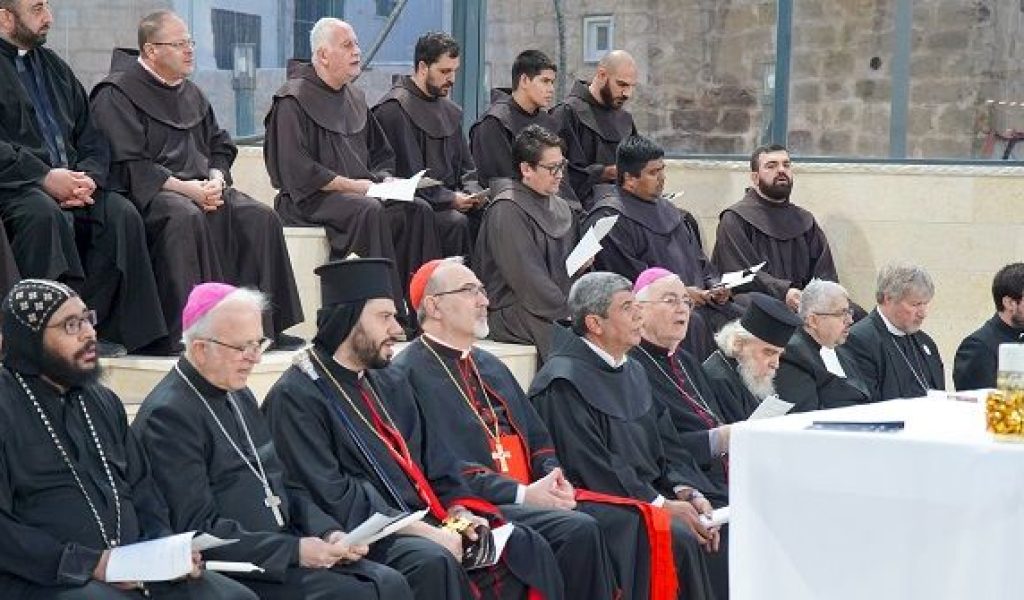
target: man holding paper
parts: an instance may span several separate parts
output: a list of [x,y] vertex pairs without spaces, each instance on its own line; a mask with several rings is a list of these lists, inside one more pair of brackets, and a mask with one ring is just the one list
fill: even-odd
[[318,314],[318,330],[311,349],[302,352],[269,393],[262,407],[269,421],[276,446],[293,482],[303,488],[320,508],[347,529],[374,513],[390,516],[427,509],[425,520],[409,524],[392,537],[426,544],[441,554],[428,560],[408,558],[406,574],[426,569],[444,576],[435,586],[413,586],[418,597],[428,599],[472,598],[469,579],[454,561],[461,560],[466,568],[486,567],[470,571],[475,586],[485,598],[520,599],[531,587],[548,600],[562,599],[562,580],[554,557],[545,540],[529,529],[515,524],[500,561],[492,567],[476,558],[487,554],[486,547],[499,547],[497,529],[492,536],[486,528],[501,517],[493,506],[472,494],[462,479],[460,465],[453,457],[439,432],[423,426],[415,396],[405,377],[387,367],[402,332],[396,321],[387,270],[393,268],[385,259],[355,259],[329,263],[316,270],[321,279],[322,308]]
[[239,542],[206,552],[210,559],[254,564],[263,573],[240,573],[232,575],[264,599],[294,600],[347,598],[412,599],[412,592],[401,573],[374,561],[387,562],[387,544],[376,544],[367,559],[368,547],[349,544],[338,521],[321,511],[306,494],[286,487],[286,476],[252,392],[245,386],[248,375],[259,361],[267,342],[261,323],[267,300],[262,293],[219,283],[204,283],[192,290],[182,315],[186,348],[184,355],[147,397],[131,427],[148,449],[155,479],[169,505],[172,528],[178,531],[198,530]]
[[718,417],[728,424],[750,418],[757,410],[786,412],[792,405],[787,406],[777,397],[774,382],[781,355],[801,321],[788,306],[776,299],[754,291],[743,317],[726,325],[715,337],[719,349],[704,362],[703,369],[715,390],[720,410]]
[[286,224],[325,227],[334,260],[354,254],[363,257],[386,257],[397,264],[393,285],[400,317],[405,315],[404,291],[413,270],[426,261],[440,256],[440,245],[435,228],[433,208],[423,199],[391,200],[369,196],[371,185],[393,175],[396,157],[380,125],[354,81],[360,72],[360,50],[356,33],[347,22],[325,16],[311,30],[312,63],[294,60],[288,64],[288,81],[276,92],[266,123],[264,158],[272,183],[279,191],[274,205]]
[[663,196],[665,185],[664,150],[650,139],[634,135],[623,140],[616,150],[616,186],[600,185],[594,189],[595,205],[584,221],[584,230],[599,219],[612,215],[620,215],[620,219],[603,243],[604,248],[596,257],[595,268],[615,272],[634,281],[642,271],[651,267],[661,267],[676,273],[687,284],[687,293],[695,308],[691,318],[689,332],[683,344],[702,361],[714,350],[713,333],[726,323],[739,317],[743,311],[732,299],[731,291],[727,287],[718,285],[722,276],[708,259],[703,249],[696,219]]
[[415,45],[413,75],[401,78],[373,109],[396,155],[396,175],[406,178],[426,168],[427,175],[439,181],[440,185],[420,190],[419,195],[431,203],[443,255],[469,255],[472,247],[473,233],[479,224],[479,209],[486,199],[475,179],[475,165],[462,129],[462,109],[448,98],[459,67],[460,48],[457,41],[447,33],[433,32],[420,37]]
[[165,504],[150,473],[145,451],[129,428],[120,398],[97,382],[100,372],[96,348],[95,315],[69,286],[49,280],[24,279],[13,287],[2,304],[5,359],[0,378],[0,531],[0,597],[57,600],[112,600],[150,596],[161,598],[255,599],[257,595],[221,575],[198,571],[198,554],[192,554],[193,572],[183,581],[144,583],[108,583],[108,565],[144,570],[147,565],[119,565],[111,549],[171,535]]
[[[717,528],[707,526],[700,516],[710,519],[713,505],[725,502],[724,493],[709,481],[682,445],[665,411],[653,399],[645,370],[627,354],[640,340],[641,319],[630,281],[615,273],[595,272],[584,275],[573,286],[568,299],[572,322],[571,329],[555,325],[554,348],[550,359],[537,373],[528,394],[548,429],[567,479],[578,487],[610,497],[618,497],[642,515],[649,547],[637,553],[637,571],[651,573],[651,599],[675,598],[676,580],[680,599],[728,598],[727,550]],[[612,544],[632,543],[632,537],[611,540]]]
[[513,157],[518,169],[518,179],[499,191],[485,212],[476,247],[474,270],[484,284],[490,301],[488,321],[492,340],[535,345],[542,361],[550,351],[551,323],[567,316],[566,298],[573,274],[567,271],[566,260],[578,240],[578,222],[568,203],[557,194],[567,164],[561,150],[562,141],[552,132],[537,125],[529,125],[517,136],[513,148]]

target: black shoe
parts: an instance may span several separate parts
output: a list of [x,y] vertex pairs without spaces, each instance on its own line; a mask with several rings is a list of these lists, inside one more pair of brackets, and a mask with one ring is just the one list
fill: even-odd
[[102,340],[97,340],[97,355],[101,358],[117,358],[127,356],[128,352],[124,346],[116,343]]
[[307,345],[307,341],[300,337],[289,335],[281,332],[276,338],[273,345],[271,346],[271,350],[291,351],[300,349]]

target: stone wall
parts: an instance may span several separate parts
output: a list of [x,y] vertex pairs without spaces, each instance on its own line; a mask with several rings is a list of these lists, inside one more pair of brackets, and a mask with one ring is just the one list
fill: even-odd
[[[776,2],[763,0],[586,0],[578,2],[565,1],[566,65],[570,77],[590,78],[594,66],[581,63],[583,16],[609,14],[615,17],[614,46],[633,52],[641,67],[640,90],[630,106],[641,129],[676,153],[744,153],[753,148],[770,122],[772,98],[764,93],[773,83]],[[1002,152],[1001,143],[992,151],[984,145],[988,131],[1024,130],[1024,46],[1016,40],[1024,30],[1024,4],[995,0],[916,0],[911,35],[911,75],[907,153],[912,158],[982,157]],[[797,153],[808,155],[885,157],[889,155],[890,112],[895,0],[795,0],[788,141]],[[490,2],[488,8],[488,59],[491,84],[508,85],[512,60],[520,50],[534,46],[557,57],[554,0],[524,0],[516,3]],[[1020,106],[1000,105],[987,100],[1018,102]]]

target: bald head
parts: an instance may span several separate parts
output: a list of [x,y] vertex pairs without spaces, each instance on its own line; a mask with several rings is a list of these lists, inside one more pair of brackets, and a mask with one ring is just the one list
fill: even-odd
[[631,97],[635,89],[638,77],[636,62],[628,52],[621,50],[613,50],[605,55],[600,61],[590,87],[591,94],[608,108],[620,109]]

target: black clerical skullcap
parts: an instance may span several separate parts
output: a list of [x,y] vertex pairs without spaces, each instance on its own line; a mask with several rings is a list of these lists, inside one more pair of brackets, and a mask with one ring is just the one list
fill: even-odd
[[360,258],[333,261],[316,268],[314,272],[321,278],[321,291],[322,307],[380,298],[393,298],[392,277],[393,261],[383,258]]
[[769,344],[779,347],[785,347],[797,327],[801,326],[802,322],[788,307],[785,303],[762,293],[755,292],[750,294],[750,303],[740,322],[747,331],[756,337]]
[[47,324],[54,313],[69,299],[79,295],[74,290],[62,283],[43,279],[24,279],[15,284],[8,294],[3,304],[4,317],[5,321],[13,320],[34,333],[39,333]]

